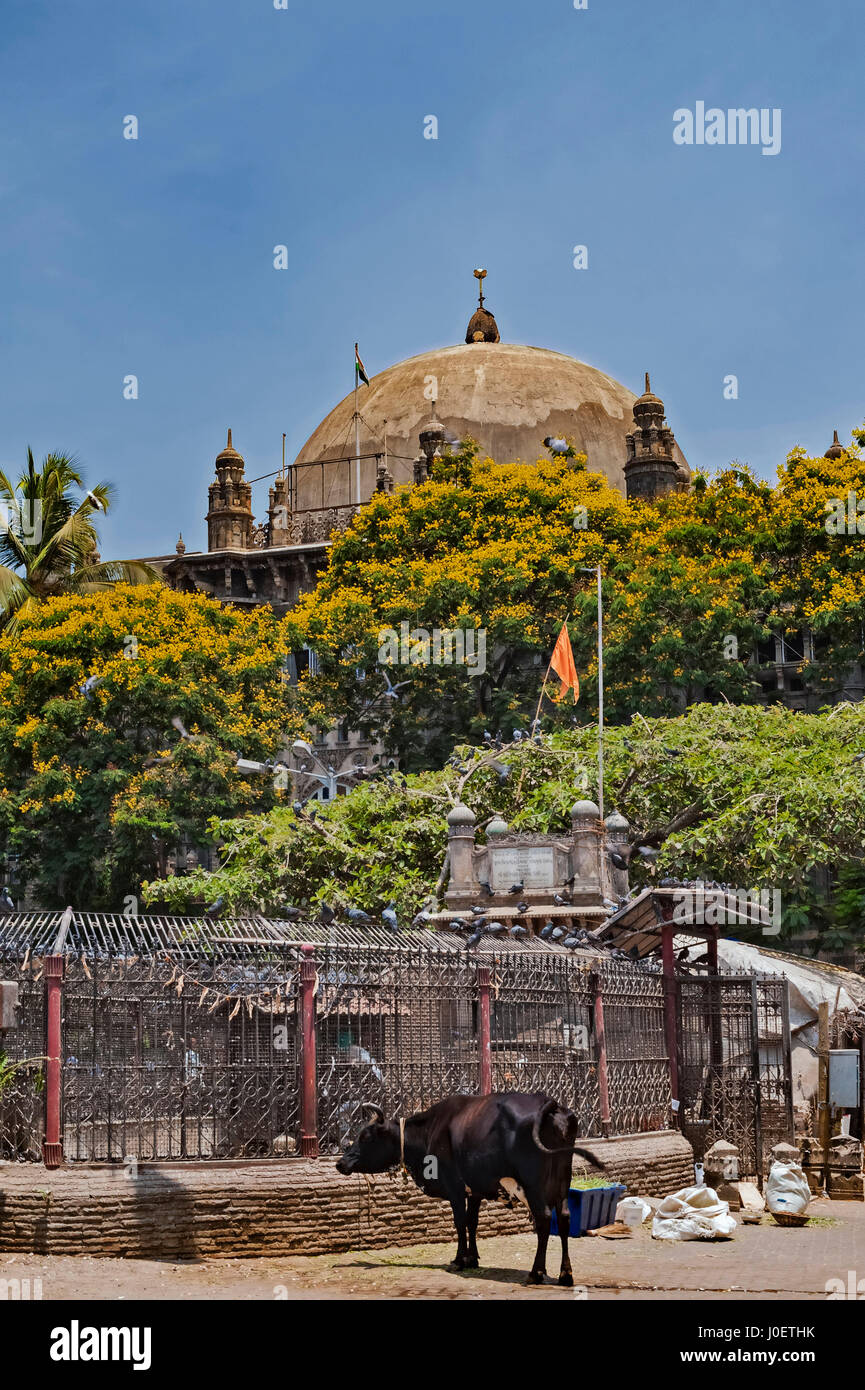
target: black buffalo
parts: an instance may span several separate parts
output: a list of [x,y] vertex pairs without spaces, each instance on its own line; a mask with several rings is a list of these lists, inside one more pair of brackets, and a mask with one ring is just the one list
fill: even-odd
[[425,1195],[443,1198],[451,1203],[459,1244],[452,1269],[477,1268],[479,1264],[476,1236],[480,1202],[515,1193],[525,1201],[531,1213],[537,1235],[537,1250],[528,1283],[542,1285],[546,1276],[546,1256],[552,1210],[556,1210],[562,1249],[559,1285],[574,1285],[568,1253],[569,1211],[567,1200],[574,1152],[592,1157],[574,1146],[578,1125],[576,1115],[545,1094],[509,1092],[480,1097],[458,1095],[449,1097],[404,1121],[386,1121],[379,1106],[365,1106],[375,1117],[335,1165],[342,1174],[383,1172],[402,1164]]

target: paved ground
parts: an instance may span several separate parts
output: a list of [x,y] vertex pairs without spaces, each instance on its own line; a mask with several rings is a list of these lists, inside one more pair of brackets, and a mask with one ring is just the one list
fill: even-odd
[[[627,1240],[577,1239],[570,1247],[575,1280],[585,1291],[560,1289],[553,1279],[544,1288],[526,1287],[523,1281],[532,1261],[535,1241],[531,1234],[493,1238],[479,1243],[484,1269],[458,1274],[447,1270],[451,1246],[427,1245],[324,1256],[188,1262],[25,1256],[0,1257],[0,1279],[41,1278],[43,1300],[86,1299],[321,1299],[383,1298],[572,1300],[579,1296],[591,1299],[825,1299],[827,1279],[848,1279],[848,1270],[865,1279],[865,1204],[818,1200],[809,1209],[817,1224],[797,1229],[780,1228],[767,1216],[759,1227],[739,1225],[732,1241],[671,1244],[651,1240],[648,1225]],[[547,1275],[558,1275],[558,1240],[551,1242]]]

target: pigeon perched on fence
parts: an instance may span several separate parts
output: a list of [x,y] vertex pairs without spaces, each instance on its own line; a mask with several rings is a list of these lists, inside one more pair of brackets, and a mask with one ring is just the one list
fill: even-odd
[[486,934],[494,936],[500,935],[508,930],[505,924],[495,920],[484,928]]
[[372,923],[372,918],[363,910],[356,908],[349,908],[347,914],[349,921],[358,925],[366,925]]
[[4,913],[10,913],[15,911],[15,906],[8,889],[5,885],[0,890],[0,910]]
[[426,911],[420,910],[413,919],[411,925],[413,929],[419,929],[424,927],[430,922],[430,915]]
[[381,916],[383,921],[388,928],[395,931],[399,929],[399,923],[393,902],[383,910]]
[[319,911],[320,919],[324,926],[330,926],[336,918],[336,912],[326,903],[321,903]]
[[466,943],[467,949],[472,948],[478,945],[481,939],[483,934],[481,931],[477,931],[469,937]]
[[566,936],[565,930],[556,926],[550,934],[550,939],[554,941],[559,941]]
[[555,930],[553,922],[549,921],[545,925],[541,930],[539,934],[540,938],[546,940],[550,938]]
[[517,939],[521,939],[527,937],[529,933],[527,928],[520,925],[516,925],[510,929],[510,935]]
[[301,909],[291,905],[284,905],[280,910],[280,915],[283,919],[292,921],[300,919],[303,915]]
[[213,903],[206,908],[206,915],[211,918],[217,918],[220,914],[224,901],[224,896],[219,896]]

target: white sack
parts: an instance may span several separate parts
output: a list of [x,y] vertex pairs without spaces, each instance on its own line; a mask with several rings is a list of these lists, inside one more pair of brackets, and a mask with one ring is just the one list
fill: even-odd
[[713,1190],[703,1185],[695,1185],[681,1190],[666,1197],[655,1213],[652,1230],[653,1238],[665,1240],[686,1240],[724,1238],[732,1235],[737,1223],[729,1213],[729,1204],[719,1198]]
[[807,1179],[800,1165],[793,1163],[786,1163],[776,1160],[771,1167],[767,1181],[766,1198],[769,1213],[803,1215],[810,1201],[811,1193]]

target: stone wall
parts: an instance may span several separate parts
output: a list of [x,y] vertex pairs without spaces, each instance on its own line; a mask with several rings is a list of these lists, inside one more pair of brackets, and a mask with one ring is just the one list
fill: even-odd
[[[333,1159],[306,1160],[293,1158],[274,1162],[140,1165],[136,1177],[119,1167],[73,1165],[53,1172],[32,1164],[0,1163],[0,1251],[99,1256],[210,1259],[236,1256],[313,1254],[455,1239],[449,1205],[427,1198],[401,1176],[343,1177],[336,1173]],[[632,1192],[659,1196],[693,1180],[691,1149],[679,1134],[667,1133],[584,1143],[611,1180],[624,1181]],[[483,1203],[478,1237],[531,1230],[530,1219],[524,1209]]]

